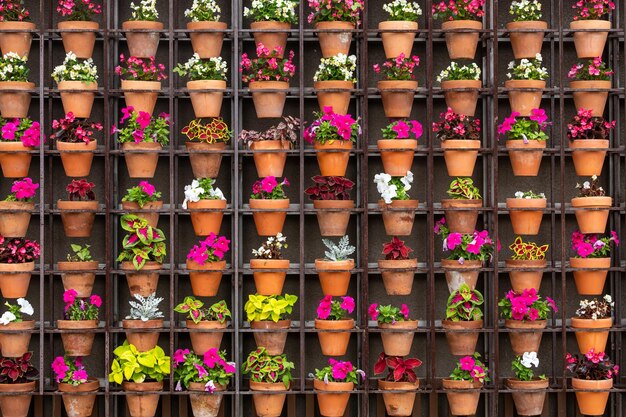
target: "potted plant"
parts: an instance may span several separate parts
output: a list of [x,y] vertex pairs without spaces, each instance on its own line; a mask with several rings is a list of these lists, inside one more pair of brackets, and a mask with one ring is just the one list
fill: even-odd
[[581,295],[602,295],[605,282],[611,263],[611,243],[619,246],[619,240],[615,231],[611,231],[610,237],[593,234],[584,235],[577,230],[572,233],[571,243],[574,256],[570,258],[570,267],[574,269],[573,273],[577,291]]
[[579,302],[579,307],[576,311],[575,315],[571,320],[571,324],[572,328],[577,329],[575,333],[580,352],[587,352],[591,350],[598,352],[605,351],[610,329],[613,323],[612,313],[614,305],[613,299],[610,295],[606,294],[601,299],[595,298],[591,300],[584,299]]
[[470,234],[475,231],[479,210],[482,206],[482,198],[480,194],[480,190],[475,186],[473,180],[468,177],[458,177],[451,182],[447,193],[450,198],[441,200],[441,204],[445,214],[446,224],[451,233]]
[[469,1],[461,0],[452,0],[454,1],[433,3],[432,10],[433,18],[437,20],[442,20],[442,29],[445,33],[446,45],[450,59],[474,59],[481,30],[483,29],[482,18],[484,15],[484,0]]
[[578,407],[581,413],[585,415],[603,415],[610,394],[610,390],[613,386],[613,379],[618,373],[619,367],[612,362],[608,355],[604,352],[598,352],[591,350],[581,355],[578,354],[574,355],[567,354],[566,359],[566,369],[573,374],[572,381],[572,387],[575,391]]
[[242,130],[238,138],[241,141],[253,151],[253,157],[255,165],[259,178],[264,178],[269,176],[282,177],[287,156],[287,151],[293,148],[300,137],[301,120],[291,116],[285,116],[280,123],[262,132],[251,130]]
[[292,371],[295,367],[293,362],[288,361],[284,354],[273,354],[263,347],[259,347],[254,351],[250,352],[246,360],[242,365],[242,373],[246,375],[250,373],[250,390],[260,392],[256,393],[252,396],[257,415],[267,417],[277,417],[281,415],[286,397],[285,392],[289,390],[292,379]]
[[350,199],[350,192],[353,188],[355,183],[349,179],[343,177],[331,176],[321,176],[317,175],[311,178],[315,184],[304,191],[313,202],[313,206],[316,211],[321,236],[345,236],[350,218],[351,211],[355,206],[354,200]]
[[86,118],[90,117],[95,94],[98,88],[97,80],[98,78],[97,69],[91,58],[81,60],[72,52],[68,52],[66,55],[62,65],[55,67],[51,75],[58,85],[63,107],[65,113],[73,113],[75,117]]
[[160,34],[164,27],[163,23],[158,21],[159,15],[156,6],[157,0],[143,0],[137,4],[133,3],[129,4],[132,11],[131,18],[127,21],[122,22],[122,28],[124,31],[131,56],[135,56],[139,58],[147,58],[156,56],[159,42]]
[[132,108],[139,112],[144,111],[150,115],[153,113],[161,86],[161,81],[167,78],[164,65],[160,63],[156,63],[155,59],[152,55],[148,58],[142,58],[132,54],[126,59],[122,53],[120,56],[120,64],[115,69],[115,73],[121,77],[121,89],[123,92],[127,108]]
[[594,174],[590,181],[586,181],[581,184],[577,183],[576,187],[579,191],[579,195],[571,200],[572,207],[574,208],[577,221],[580,230],[582,234],[599,233],[604,233],[608,219],[609,211],[613,201],[612,197],[606,195],[605,190],[599,184],[598,177]]
[[[382,6],[383,11],[389,15],[388,20],[379,22],[378,27],[381,36],[386,58],[390,59],[395,58],[401,55],[410,56],[418,27],[418,19],[422,14],[422,10],[420,6],[417,2],[413,2],[401,0],[392,0]],[[393,32],[385,32],[390,29]]]
[[[170,359],[160,346],[155,346],[152,350],[145,352],[139,352],[136,347],[126,340],[122,345],[117,347],[113,352],[115,357],[112,363],[108,382],[114,382],[121,385],[126,394],[126,399],[131,417],[155,417],[159,399],[159,394],[154,392],[163,390],[163,379],[170,374]],[[153,392],[146,394],[143,392]]]
[[432,127],[436,137],[441,141],[447,172],[449,176],[472,176],[481,144],[481,124],[480,119],[466,116],[462,114],[455,113],[449,106],[446,112],[440,114],[440,121],[434,122]]
[[194,113],[196,118],[206,118],[219,117],[220,115],[224,92],[226,88],[227,75],[227,63],[219,56],[202,60],[199,55],[195,53],[184,65],[179,63],[173,71],[182,76],[188,76],[189,80],[186,85],[189,93]]
[[378,259],[378,267],[380,271],[385,289],[388,295],[410,295],[417,266],[417,258],[410,258],[410,254],[414,250],[405,245],[405,242],[394,236],[390,242],[383,244],[383,251],[384,259]]
[[188,390],[193,414],[205,417],[218,417],[223,395],[219,393],[225,391],[230,381],[236,372],[235,363],[226,361],[226,352],[213,348],[202,356],[191,352],[187,349],[177,349],[173,355],[174,377],[176,381],[176,390],[180,391],[184,388]]
[[57,200],[57,207],[61,214],[61,217],[66,237],[90,237],[92,232],[94,222],[96,213],[99,207],[99,203],[96,199],[94,191],[95,184],[84,179],[73,180],[67,185],[66,189],[68,196],[68,200]]
[[476,347],[479,335],[483,325],[483,313],[480,307],[484,302],[484,297],[479,291],[472,289],[466,284],[462,283],[459,288],[451,293],[447,301],[446,312],[446,317],[442,322],[449,348],[451,353],[456,356],[472,355],[476,351]]
[[476,414],[477,409],[480,396],[480,391],[485,382],[491,381],[488,375],[489,371],[485,364],[480,360],[480,354],[476,352],[472,355],[469,355],[459,359],[456,367],[448,378],[444,378],[442,382],[449,404],[449,412],[453,415],[464,415],[468,416]]
[[356,68],[356,55],[346,55],[341,53],[327,58],[321,58],[319,66],[313,77],[314,83],[314,88],[317,96],[320,112],[326,107],[331,107],[336,114],[343,115],[347,114],[350,102],[351,91],[357,81],[355,76]]
[[[382,139],[377,141],[377,146],[380,151],[384,172],[392,176],[404,176],[407,172],[411,171],[414,156],[418,146],[417,140],[422,136],[423,128],[420,122],[416,120],[397,120],[392,122],[382,129]],[[411,138],[411,134],[415,137]]]
[[3,416],[27,416],[29,411],[32,395],[36,388],[36,382],[39,378],[39,372],[31,363],[33,352],[26,352],[21,357],[13,358],[7,358],[5,357],[0,359],[0,392],[5,393],[16,393],[12,395],[4,395],[0,397],[0,411]]
[[353,119],[351,115],[341,115],[334,113],[331,107],[325,107],[323,112],[315,113],[317,119],[304,131],[304,138],[309,144],[313,144],[316,151],[316,155],[320,170],[322,176],[345,176],[351,150],[361,132],[358,119]]
[[509,211],[513,232],[519,235],[537,235],[539,232],[543,215],[543,211],[547,206],[547,200],[544,193],[535,193],[531,190],[525,192],[519,191],[516,192],[514,198],[506,198],[506,206]]
[[524,242],[519,235],[509,247],[513,252],[511,259],[506,259],[505,262],[506,267],[511,269],[509,272],[512,288],[514,292],[520,294],[526,289],[532,288],[536,291],[539,291],[544,270],[547,264],[545,258],[549,245],[545,244],[540,246],[533,242]]
[[155,186],[146,181],[141,181],[138,185],[129,189],[122,199],[122,209],[128,211],[135,216],[142,217],[147,220],[149,225],[154,228],[158,226],[159,214],[158,210],[162,209],[164,202],[160,199],[162,195],[160,191],[156,191]]
[[345,296],[341,297],[341,301],[333,299],[331,295],[326,295],[320,302],[317,309],[317,316],[315,320],[315,324],[321,348],[322,354],[326,356],[342,356],[346,354],[347,349],[350,339],[351,331],[354,327],[354,319],[345,316],[355,310],[355,302],[353,298],[349,296]]
[[[568,73],[568,78],[571,78],[570,85],[572,92],[573,98],[576,109],[590,109],[594,117],[602,117],[611,87],[611,77],[614,73],[612,69],[608,68],[600,56],[588,60],[586,64],[580,63],[574,64]],[[596,91],[585,91],[591,89]]]
[[0,292],[4,298],[17,298],[26,297],[32,272],[34,269],[34,261],[40,257],[40,247],[39,242],[21,238],[13,238],[11,239],[0,236]]
[[[611,27],[611,22],[601,18],[609,13],[616,8],[614,2],[610,0],[584,0],[579,2],[575,2],[572,7],[575,11],[575,15],[572,22],[570,22],[570,29],[575,32],[573,34],[575,47],[578,58],[591,58],[603,55],[603,53],[608,35],[608,31]],[[603,32],[601,29],[607,29]]]
[[287,331],[292,323],[287,317],[292,311],[294,305],[299,298],[295,295],[275,295],[269,296],[250,294],[247,301],[244,306],[251,329],[260,330],[254,332],[255,341],[258,347],[264,347],[269,355],[279,355],[283,353],[284,348],[287,337]]
[[183,209],[189,209],[193,228],[196,236],[206,236],[219,233],[227,203],[222,191],[217,187],[213,187],[215,180],[211,178],[199,178],[193,180],[191,184],[186,186],[184,192],[185,198],[182,205]]
[[33,183],[32,179],[27,177],[22,180],[18,180],[14,181],[11,187],[11,192],[4,200],[0,201],[0,236],[24,238],[28,229],[31,216],[31,211],[33,211],[35,206],[33,200],[39,187],[39,183]]
[[190,332],[189,334],[194,353],[198,355],[205,355],[212,350],[219,349],[224,333],[220,330],[226,329],[228,325],[227,321],[231,318],[231,313],[225,301],[221,300],[207,307],[202,301],[192,296],[187,296],[182,303],[178,304],[173,310],[179,313],[186,314],[186,325]]
[[[27,81],[30,71],[27,65],[27,56],[22,57],[12,51],[0,57],[0,113],[2,117],[6,119],[13,118],[23,118],[27,117],[31,101],[31,92],[35,87],[35,83]],[[0,27],[3,22],[0,21]]]
[[474,117],[479,94],[479,90],[482,86],[481,75],[481,70],[474,62],[470,65],[460,65],[453,60],[450,65],[439,74],[436,79],[441,85],[447,107],[454,113]]
[[542,299],[535,288],[528,288],[520,293],[515,293],[512,289],[498,303],[501,314],[505,319],[505,327],[512,330],[509,334],[513,352],[517,355],[521,355],[525,352],[538,352],[542,337],[542,329],[546,329],[548,314],[551,308],[556,314],[558,310],[554,301],[549,297]]
[[506,148],[508,149],[510,162],[515,176],[537,176],[539,171],[544,150],[549,138],[545,130],[550,124],[547,120],[547,115],[543,109],[531,109],[529,117],[521,117],[519,113],[514,112],[504,120],[502,124],[498,125],[498,135],[507,135]]
[[320,47],[323,57],[327,57],[334,56],[340,53],[348,55],[352,38],[352,32],[360,22],[360,12],[365,9],[365,0],[356,0],[349,2],[345,2],[341,0],[332,0],[326,3],[322,3],[316,0],[308,0],[309,7],[311,10],[307,18],[309,23],[314,23],[320,43]]
[[64,311],[64,319],[56,321],[58,329],[63,331],[61,336],[66,356],[77,357],[90,356],[95,335],[94,330],[98,328],[99,322],[99,309],[102,304],[102,300],[99,295],[94,294],[87,298],[79,298],[75,289],[68,289],[63,293]]
[[324,258],[315,260],[315,268],[318,274],[323,295],[342,296],[346,295],[348,290],[351,276],[351,272],[355,265],[355,260],[348,257],[355,252],[356,248],[349,244],[349,237],[346,235],[340,239],[338,245],[328,239],[321,239],[326,248]]
[[531,114],[531,110],[540,108],[540,106],[543,90],[546,85],[546,80],[549,76],[546,68],[542,66],[543,57],[538,52],[534,58],[523,58],[517,63],[514,61],[509,62],[508,67],[507,79],[504,84],[508,92],[509,101],[512,112],[528,118]]
[[276,178],[272,176],[268,176],[255,182],[252,186],[252,194],[249,201],[249,205],[253,212],[253,219],[259,236],[274,236],[282,232],[290,202],[283,188],[290,185],[286,177],[279,183]]
[[32,333],[30,331],[34,329],[35,325],[35,321],[26,317],[34,315],[34,310],[31,304],[25,298],[18,298],[15,304],[4,302],[7,309],[0,318],[0,334],[1,352],[3,357],[14,358],[18,358],[24,355],[28,352]]
[[379,356],[373,370],[375,374],[382,374],[388,367],[388,373],[386,377],[377,380],[378,388],[384,391],[397,391],[382,394],[388,416],[412,416],[415,399],[419,385],[419,380],[415,373],[415,369],[421,366],[422,362],[416,358],[406,358],[389,356],[382,352]]
[[[244,6],[243,15],[253,21],[249,24],[254,38],[255,45],[261,44],[265,45],[272,51],[278,46],[282,52],[285,50],[288,35],[292,25],[298,23],[298,11],[299,1],[285,0],[278,2],[271,0],[261,0],[252,2],[250,8]],[[282,53],[277,57],[282,58]]]
[[518,414],[525,416],[530,415],[541,415],[543,410],[547,388],[549,387],[549,380],[544,374],[535,377],[532,367],[538,367],[539,363],[537,352],[525,352],[521,355],[518,355],[512,362],[511,368],[516,377],[506,379],[506,385],[509,389],[513,390],[511,394]]
[[72,244],[70,245],[72,253],[68,253],[65,261],[58,261],[57,268],[61,273],[64,290],[75,289],[77,297],[86,298],[91,295],[95,279],[95,272],[99,267],[98,261],[93,260],[90,249],[91,246],[87,244],[84,245]]
[[33,121],[29,118],[13,119],[8,119],[0,118],[0,128],[3,132],[0,136],[0,165],[4,178],[23,178],[28,176],[32,156],[30,152],[41,143],[41,135],[39,122]]
[[3,9],[0,12],[0,30],[7,31],[0,34],[0,49],[3,55],[13,51],[20,56],[24,56],[28,57],[32,41],[32,33],[36,28],[35,23],[31,21],[30,12],[23,6],[23,0],[5,0]]
[[290,79],[294,76],[296,67],[293,63],[294,52],[290,51],[287,58],[283,57],[283,49],[277,46],[271,50],[259,42],[256,49],[257,58],[250,59],[247,53],[242,53],[241,62],[242,82],[249,83],[249,89],[251,93],[256,112],[257,118],[277,118],[282,116]]
[[189,122],[189,124],[183,128],[181,133],[187,137],[188,141],[185,142],[185,146],[189,153],[189,157],[194,177],[199,178],[217,178],[220,169],[222,158],[222,152],[226,147],[227,142],[232,138],[232,132],[222,118],[218,117],[204,123],[202,119],[195,119]]
[[418,320],[409,320],[409,309],[406,304],[402,304],[400,308],[390,305],[380,305],[373,302],[368,309],[368,314],[372,320],[377,322],[378,326],[381,330],[381,336],[384,353],[390,356],[405,356],[409,355],[414,337],[415,332],[418,327]]
[[62,397],[65,409],[68,417],[86,417],[92,414],[96,398],[96,393],[99,389],[99,382],[97,378],[89,376],[86,370],[81,357],[71,358],[59,356],[54,359],[51,365],[59,391],[63,393]]
[[[133,294],[134,300],[129,300],[130,309],[130,313],[122,322],[122,326],[125,330],[127,341],[132,345],[140,352],[144,352],[152,350],[158,343],[159,334],[158,330],[163,328],[163,314],[159,309],[158,305],[163,301],[163,297],[156,297],[156,293],[152,293],[146,297],[137,294]],[[154,329],[154,331],[149,330]]]
[[412,171],[407,171],[405,175],[400,177],[395,177],[385,173],[380,173],[375,175],[374,180],[381,198],[378,202],[378,205],[381,210],[386,234],[392,236],[407,236],[411,234],[415,217],[415,212],[419,205],[419,201],[415,199],[411,199],[407,192],[412,188],[413,176]]
[[159,153],[169,142],[169,128],[170,122],[168,114],[162,113],[156,118],[150,116],[148,112],[137,110],[132,107],[127,107],[122,109],[123,116],[120,120],[120,127],[113,125],[112,134],[118,133],[117,140],[121,145],[130,178],[153,178],[158,164]]
[[197,0],[192,3],[191,7],[185,10],[184,15],[192,20],[185,25],[189,31],[193,51],[202,59],[210,58],[220,56],[223,44],[224,34],[227,28],[227,23],[219,21],[220,17],[221,9],[218,3],[214,0]]
[[536,0],[525,1],[521,0],[517,1],[512,1],[508,12],[513,16],[513,21],[506,23],[506,28],[509,32],[510,40],[515,59],[532,58],[541,52],[543,41],[545,34],[544,30],[548,28],[548,23],[542,20],[542,5],[540,1]]
[[121,228],[127,233],[122,242],[122,250],[116,260],[121,263],[120,267],[125,272],[131,295],[139,294],[144,297],[156,292],[160,270],[166,255],[166,249],[165,236],[161,229],[151,227],[146,220],[131,214],[125,214],[120,219]]
[[257,294],[266,295],[281,295],[286,276],[290,263],[289,259],[283,259],[282,250],[289,246],[286,242],[287,238],[281,232],[275,236],[271,236],[257,249],[253,249],[252,253],[255,258],[250,260],[250,267],[252,270]]
[[57,13],[66,20],[59,22],[57,26],[61,33],[64,48],[66,53],[71,52],[75,53],[78,58],[91,58],[92,56],[96,39],[96,34],[99,28],[99,23],[92,20],[98,15],[102,13],[102,5],[93,0],[82,0],[78,2],[71,0],[58,0]]
[[344,415],[350,396],[350,392],[359,381],[358,375],[363,381],[366,377],[365,372],[356,368],[350,361],[338,361],[331,358],[328,360],[329,365],[321,369],[315,369],[314,377],[313,381],[319,408],[320,415],[326,417],[336,417]]
[[56,147],[59,152],[61,160],[66,176],[76,178],[87,177],[90,173],[94,154],[98,145],[97,140],[94,136],[94,132],[103,130],[102,124],[79,118],[74,113],[70,112],[63,117],[53,121],[52,126],[54,133],[49,137],[56,140]]
[[223,271],[226,267],[225,253],[229,251],[229,247],[230,241],[224,236],[218,236],[212,232],[206,239],[201,241],[190,250],[187,256],[186,262],[186,266],[189,273],[192,291],[195,296],[214,296],[217,294],[222,277]]
[[601,173],[609,143],[610,132],[615,126],[615,121],[610,122],[600,117],[594,117],[592,110],[588,110],[581,108],[571,122],[567,125],[569,144],[576,174],[579,176],[585,176],[600,175]]
[[380,91],[386,118],[406,118],[410,117],[415,94],[418,84],[413,73],[419,65],[420,61],[419,56],[406,56],[402,53],[398,57],[386,60],[382,65],[376,64],[373,67],[375,73],[382,73],[385,78],[377,82],[377,86]]

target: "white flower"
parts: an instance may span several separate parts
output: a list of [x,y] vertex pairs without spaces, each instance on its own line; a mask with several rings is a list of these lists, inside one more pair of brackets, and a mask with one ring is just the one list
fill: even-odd
[[221,200],[225,200],[225,197],[222,191],[218,188],[214,188],[209,193],[211,197],[216,197]]
[[590,189],[590,183],[589,181],[585,181],[583,184],[583,188],[586,189]]
[[18,298],[17,301],[18,305],[22,308],[20,308],[20,312],[27,315],[32,316],[34,312],[34,310],[30,302],[23,298]]
[[204,188],[200,187],[200,185],[198,181],[194,179],[190,185],[185,186],[184,191],[185,198],[182,207],[187,210],[187,202],[197,202],[200,200],[200,196],[205,192]]
[[376,174],[374,178],[374,181],[377,186],[377,191],[382,194],[387,188],[392,177],[388,174],[384,173],[379,173],[381,174]]
[[520,191],[518,191],[515,193],[515,197],[519,199],[523,198],[524,197],[524,193]]
[[381,198],[382,197],[386,204],[391,204],[393,199],[393,198],[397,197],[397,186],[392,184],[393,185],[389,185],[381,194]]
[[412,172],[408,171],[406,176],[401,178],[400,181],[404,184],[405,188],[405,191],[407,191],[411,189],[411,185],[413,181],[413,176]]
[[215,392],[216,388],[216,387],[213,381],[211,380],[205,384],[205,391],[208,392],[212,393]]
[[614,303],[612,299],[611,295],[607,294],[603,297],[604,299],[604,300],[612,306],[613,306]]
[[179,380],[176,385],[175,390],[178,391],[182,391],[181,381]]
[[0,324],[5,325],[7,325],[17,319],[15,315],[12,312],[8,311],[7,310],[0,318]]
[[525,367],[530,369],[533,365],[538,368],[539,362],[536,352],[524,352],[522,357],[521,364]]

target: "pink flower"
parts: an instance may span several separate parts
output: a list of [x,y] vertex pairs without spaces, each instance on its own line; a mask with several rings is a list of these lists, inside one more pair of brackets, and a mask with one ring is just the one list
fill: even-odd
[[353,313],[355,306],[355,302],[353,298],[349,296],[346,296],[342,298],[341,308],[345,310],[349,313]]
[[544,109],[532,109],[531,111],[530,120],[536,121],[539,125],[541,125],[545,122],[546,122],[548,118]]
[[88,379],[88,375],[85,369],[81,369],[74,371],[74,372],[71,379],[76,382],[86,382]]
[[400,309],[400,313],[404,316],[407,321],[409,317],[409,309],[407,305],[406,304],[402,304]]
[[416,139],[420,138],[422,136],[423,132],[423,127],[421,123],[415,120],[411,120],[410,122],[412,127],[411,128],[411,132],[415,135]]
[[610,231],[611,238],[617,246],[620,242],[619,240],[616,232],[614,231]]
[[217,348],[212,348],[205,352],[203,359],[203,363],[208,367],[212,369],[214,368],[216,364],[220,363],[221,359],[219,352]]
[[475,361],[471,356],[467,356],[460,359],[460,366],[461,370],[467,371],[471,371],[475,365]]
[[186,356],[186,355],[190,353],[189,349],[177,349],[172,357],[174,364],[175,367],[180,364],[184,362],[185,362]]
[[329,316],[331,312],[332,308],[332,296],[329,295],[324,297],[318,306],[317,310],[317,314],[319,319],[326,320]]
[[200,364],[194,364],[195,367],[198,372],[198,378],[201,379],[208,375],[208,373],[204,367]]
[[65,291],[63,296],[63,300],[66,304],[70,304],[74,303],[75,300],[77,295],[77,291],[73,289],[68,289],[70,290]]
[[475,366],[471,371],[470,374],[474,380],[482,383],[483,382],[486,375],[486,374],[483,368],[479,366]]
[[26,199],[30,199],[35,196],[35,191],[39,188],[39,184],[33,182],[31,178],[24,178],[23,180],[19,180],[14,182],[10,191],[15,194],[16,199],[21,200]]
[[584,258],[593,253],[594,252],[593,245],[588,242],[584,242],[578,246],[577,251],[578,256]]
[[346,361],[337,361],[331,358],[329,361],[332,367],[332,377],[336,380],[341,381],[345,380],[348,374],[353,371],[353,366],[350,362]]
[[145,194],[146,193],[148,196],[152,197],[155,191],[155,187],[148,182],[146,181],[141,181],[139,184],[139,186]]
[[2,138],[8,140],[15,140],[15,134],[17,130],[17,124],[12,122],[7,122],[2,128]]
[[379,313],[377,309],[378,305],[378,304],[373,303],[369,306],[368,310],[368,314],[371,318],[372,320],[376,321],[378,317]]
[[135,109],[131,106],[127,106],[129,107],[126,107],[121,110],[123,115],[121,119],[120,118],[120,123],[122,123],[126,120],[132,117],[132,114],[134,110]]
[[275,188],[278,184],[275,177],[273,176],[270,176],[263,178],[261,182],[261,187],[264,192],[268,193],[268,194],[273,192]]
[[409,131],[409,127],[408,124],[402,121],[398,121],[393,125],[392,130],[395,131],[398,139],[403,139],[408,138]]
[[69,369],[69,367],[65,362],[64,358],[65,357],[59,356],[54,359],[54,360],[51,365],[53,371],[56,375],[56,382],[60,382],[61,381],[65,378],[66,374],[66,373]]
[[448,250],[454,250],[457,246],[461,244],[462,240],[462,234],[458,233],[450,233],[446,239],[446,243]]
[[555,311],[553,312],[558,312],[558,310],[556,304],[552,298],[546,296],[546,301],[550,307]]
[[136,120],[139,125],[141,129],[145,129],[149,126],[151,121],[151,117],[149,113],[142,111],[140,111],[138,116]]
[[95,307],[100,308],[102,304],[102,302],[101,297],[95,294],[92,294],[90,298],[90,304],[94,305]]

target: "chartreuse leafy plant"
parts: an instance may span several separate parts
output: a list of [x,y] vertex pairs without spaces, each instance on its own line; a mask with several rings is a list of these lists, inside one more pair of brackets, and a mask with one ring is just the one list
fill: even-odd
[[483,315],[480,307],[484,302],[483,296],[479,291],[471,289],[465,282],[458,289],[451,293],[447,301],[446,314],[446,320],[455,321],[473,321],[482,319]]
[[220,387],[225,388],[236,373],[235,362],[226,362],[226,351],[220,351],[216,348],[211,348],[203,355],[199,356],[187,349],[180,349],[176,350],[173,356],[174,368],[174,377],[177,382],[176,387],[176,391],[181,391],[183,386],[188,389],[191,383],[204,383],[206,392],[213,393]]
[[291,313],[294,306],[298,299],[297,295],[284,294],[286,295],[274,295],[268,296],[256,294],[250,294],[248,300],[244,306],[247,315],[248,321],[268,321],[270,320],[276,322],[283,320]]
[[151,261],[162,263],[165,257],[166,253],[165,235],[160,229],[151,227],[145,219],[131,214],[125,214],[120,221],[123,230],[128,232],[124,238],[122,243],[123,249],[117,258],[118,262],[129,261],[133,263],[134,267],[138,270],[142,268],[146,262]]
[[[531,381],[536,379],[533,372],[532,367],[538,367],[539,363],[539,360],[537,356],[537,352],[524,352],[522,356],[517,356],[512,362],[511,368],[515,374],[516,378],[522,381]],[[545,375],[538,375],[538,379],[543,380],[547,379]]]
[[541,260],[545,259],[546,255],[549,245],[547,244],[539,246],[533,242],[524,242],[519,235],[515,240],[509,247],[514,253],[512,257],[513,260]]
[[115,357],[111,366],[111,372],[109,375],[109,381],[121,384],[125,381],[139,383],[154,381],[161,381],[170,374],[170,357],[166,355],[162,348],[158,345],[149,351],[139,352],[136,347],[125,340],[123,345],[116,348],[113,352]]
[[295,367],[293,362],[288,361],[285,354],[271,356],[264,347],[259,347],[251,352],[246,360],[242,365],[242,374],[250,374],[251,381],[265,383],[277,383],[282,382],[287,390],[292,380],[292,371]]
[[187,315],[187,318],[197,324],[202,321],[217,321],[221,323],[225,323],[231,317],[231,313],[225,301],[221,300],[213,304],[207,308],[204,307],[204,303],[200,300],[192,296],[187,296],[182,303],[178,304],[174,309],[176,312]]

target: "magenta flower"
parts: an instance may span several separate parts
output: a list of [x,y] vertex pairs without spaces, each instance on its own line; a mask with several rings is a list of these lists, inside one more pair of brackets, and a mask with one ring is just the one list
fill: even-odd
[[11,190],[11,192],[15,194],[16,199],[21,200],[27,200],[33,198],[37,189],[39,188],[39,184],[33,182],[31,178],[25,178],[22,180],[18,180],[13,183]]
[[155,191],[155,187],[148,182],[146,181],[141,181],[139,184],[139,186],[142,190],[145,193],[149,196],[151,197],[154,193]]
[[539,125],[541,125],[545,122],[546,122],[548,118],[544,109],[532,109],[531,111],[530,120],[536,121]]
[[172,359],[174,362],[174,366],[176,366],[180,364],[181,363],[185,362],[186,356],[186,355],[190,353],[189,349],[177,349],[172,357]]
[[198,372],[198,378],[201,379],[208,375],[208,373],[204,367],[200,364],[194,364],[195,367]]
[[462,243],[462,234],[458,233],[450,233],[447,238],[446,241],[447,248],[450,250],[454,250],[456,247]]
[[15,134],[17,130],[17,124],[12,122],[7,122],[2,128],[2,138],[6,140],[15,140]]
[[345,310],[349,313],[353,313],[355,306],[355,302],[353,298],[349,296],[346,296],[342,298],[341,308]]
[[203,359],[203,363],[208,367],[212,369],[216,366],[215,365],[221,362],[221,358],[219,354],[219,352],[217,348],[212,348],[205,352]]
[[150,124],[151,120],[151,117],[149,113],[142,111],[140,111],[138,116],[136,120],[142,130],[147,128]]
[[65,291],[63,296],[63,300],[66,304],[70,304],[74,303],[75,300],[77,295],[77,291],[73,289],[68,289],[70,290]]
[[422,136],[423,132],[423,128],[422,124],[418,121],[414,120],[410,121],[412,127],[411,128],[411,132],[415,135],[416,139],[420,138]]
[[276,177],[272,176],[268,176],[268,177],[263,178],[261,182],[261,188],[264,192],[268,193],[272,193],[275,188],[278,184],[276,180]]
[[406,304],[402,304],[400,310],[400,312],[405,318],[407,321],[409,318],[409,309],[407,305]]
[[76,382],[86,382],[88,379],[88,375],[85,369],[79,369],[75,371],[74,371],[71,379]]
[[329,316],[331,312],[332,308],[332,295],[327,295],[329,296],[325,296],[319,304],[317,310],[317,314],[319,319],[326,320]]
[[378,317],[379,313],[377,309],[379,304],[373,303],[369,306],[368,310],[368,314],[371,318],[372,320],[376,321]]
[[409,137],[409,128],[408,124],[403,121],[399,121],[391,128],[396,132],[398,140],[399,139],[404,139]]
[[101,297],[95,294],[90,296],[90,303],[98,308],[100,308],[102,304],[102,302]]
[[465,357],[460,359],[461,370],[467,371],[471,371],[474,367],[475,363],[475,361],[471,356],[467,356]]
[[132,112],[133,114],[134,108],[131,106],[127,106],[129,107],[126,107],[121,110],[123,115],[120,120],[120,123],[122,123],[126,120],[132,117]]
[[51,365],[53,371],[56,375],[56,382],[59,382],[65,378],[66,374],[66,373],[69,369],[69,367],[65,362],[64,357],[60,356],[59,356],[54,359],[54,360]]
[[337,361],[333,359],[329,359],[329,363],[332,367],[332,377],[336,380],[341,381],[345,380],[348,374],[353,371],[353,366],[350,362],[344,361]]

